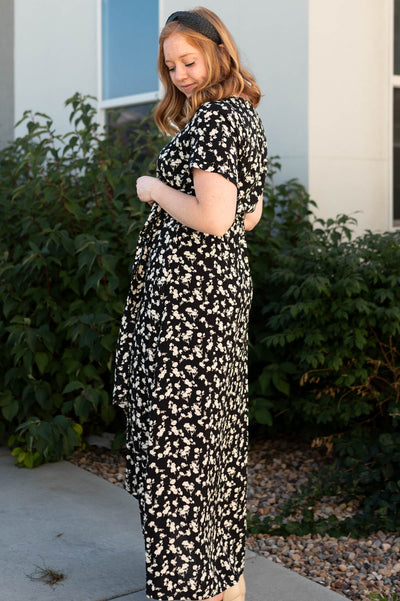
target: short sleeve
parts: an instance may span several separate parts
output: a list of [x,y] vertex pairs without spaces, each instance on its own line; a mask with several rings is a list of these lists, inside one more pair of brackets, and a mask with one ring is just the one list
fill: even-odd
[[189,162],[189,167],[220,174],[237,186],[238,182],[238,137],[233,124],[229,119],[229,114],[222,106],[215,102],[202,107],[197,112],[192,121]]

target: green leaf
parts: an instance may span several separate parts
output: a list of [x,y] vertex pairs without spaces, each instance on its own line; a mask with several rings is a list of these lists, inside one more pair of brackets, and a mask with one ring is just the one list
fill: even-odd
[[49,357],[47,353],[42,352],[38,352],[34,354],[35,361],[41,374],[43,374],[44,373],[49,362]]
[[51,439],[52,433],[51,426],[48,422],[44,421],[42,421],[36,426],[35,436],[43,439],[47,442],[49,443]]
[[76,415],[80,418],[82,422],[86,422],[88,419],[90,412],[90,404],[87,398],[85,398],[85,397],[81,395],[75,399],[74,404],[74,410]]
[[76,390],[80,390],[84,388],[84,384],[82,382],[78,381],[71,381],[64,387],[63,392],[65,394]]
[[13,400],[8,405],[2,406],[1,411],[3,416],[7,421],[11,421],[17,416],[19,409],[19,404],[17,401]]
[[83,290],[83,294],[86,295],[87,293],[91,288],[98,289],[101,280],[104,275],[104,271],[102,269],[101,271],[97,271],[88,278],[86,282]]
[[83,429],[81,425],[77,423],[74,423],[73,425],[73,429],[75,432],[79,440],[83,433]]
[[103,405],[101,409],[101,417],[105,424],[108,425],[115,419],[116,413],[114,407],[110,405]]
[[23,462],[25,466],[26,467],[32,469],[34,466],[34,454],[31,452],[29,452],[25,454]]
[[43,386],[38,386],[35,391],[35,398],[38,403],[42,409],[46,407],[48,399],[48,393],[47,389]]
[[13,398],[11,391],[7,391],[5,392],[0,394],[0,407],[5,406],[6,406],[12,403],[14,399]]
[[71,400],[72,401],[67,401],[62,404],[62,406],[61,411],[63,415],[66,415],[72,410],[73,406],[73,401]]
[[273,421],[272,415],[269,410],[273,403],[262,397],[253,399],[254,409],[254,416],[257,422],[261,424],[268,425],[272,425]]
[[268,425],[272,426],[273,420],[271,413],[265,408],[256,408],[254,413],[256,421],[261,424]]
[[16,463],[18,464],[22,464],[24,461],[27,454],[27,452],[25,451],[20,451],[19,453],[15,455]]
[[277,389],[278,390],[287,396],[289,396],[290,392],[290,386],[288,382],[282,378],[280,374],[276,372],[272,374],[272,380],[274,385]]
[[103,255],[101,260],[102,262],[102,266],[106,273],[110,274],[114,274],[115,273],[116,263],[116,257],[112,255],[108,254],[107,255]]

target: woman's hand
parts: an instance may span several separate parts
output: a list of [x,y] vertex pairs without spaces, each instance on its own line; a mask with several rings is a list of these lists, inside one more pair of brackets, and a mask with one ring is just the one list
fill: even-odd
[[246,231],[250,231],[257,225],[261,218],[263,209],[263,193],[259,198],[254,212],[246,214],[244,223]]
[[137,179],[136,184],[137,194],[140,200],[141,201],[153,205],[155,201],[153,194],[153,190],[159,181],[157,178],[148,176],[142,176]]

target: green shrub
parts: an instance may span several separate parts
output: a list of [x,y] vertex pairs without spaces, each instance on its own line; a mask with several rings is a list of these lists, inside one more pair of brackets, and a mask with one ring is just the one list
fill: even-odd
[[272,281],[284,257],[291,254],[298,244],[301,237],[312,233],[312,225],[310,219],[315,202],[311,200],[305,189],[297,180],[293,179],[278,185],[274,185],[274,177],[281,165],[273,158],[269,164],[269,169],[264,192],[265,204],[261,220],[257,226],[248,236],[248,245],[254,290],[249,329],[249,357],[250,417],[254,422],[276,426],[277,404],[282,412],[290,406],[291,380],[295,381],[299,376],[295,358],[280,349],[273,348],[266,344],[266,338],[271,332],[269,321],[287,286],[285,282]]
[[[399,427],[400,407],[400,350],[398,343],[400,328],[400,232],[367,233],[352,239],[353,219],[343,215],[324,221],[313,216],[311,209],[314,205],[299,182],[293,181],[274,186],[271,178],[266,187],[268,202],[260,227],[249,236],[250,257],[253,269],[255,294],[250,327],[250,415],[255,422],[269,425],[270,429],[299,433],[333,450],[334,462],[291,504],[287,504],[281,517],[273,523],[253,521],[251,527],[257,531],[289,533],[328,532],[334,535],[378,529],[393,530],[400,526],[400,441]],[[310,503],[333,489],[338,495],[359,499],[359,515],[338,525],[334,520],[315,522]],[[303,511],[301,521],[288,519],[300,507]]]
[[146,208],[135,196],[135,179],[145,173],[154,174],[154,157],[162,142],[152,120],[147,118],[130,131],[131,145],[123,145],[117,133],[110,137],[101,135],[90,99],[77,94],[65,103],[71,110],[72,132],[64,136],[56,135],[50,117],[26,112],[22,120],[28,132],[0,153],[0,234],[1,244],[0,267],[0,357],[3,368],[3,388],[0,394],[0,438],[6,431],[17,434],[9,439],[18,464],[31,467],[45,460],[55,460],[69,454],[80,441],[83,427],[84,433],[109,426],[115,421],[116,413],[110,402],[112,383],[112,363],[117,334],[130,279],[130,268],[139,231],[146,217]]
[[250,256],[254,277],[254,299],[250,330],[250,381],[252,396],[269,407],[269,414],[264,414],[264,423],[270,423],[278,416],[287,425],[296,421],[296,426],[320,434],[347,428],[361,419],[379,413],[379,420],[384,413],[388,419],[399,411],[400,364],[396,343],[400,330],[400,232],[370,233],[352,239],[351,228],[355,220],[343,215],[327,221],[314,219],[310,210],[313,205],[304,189],[295,180],[274,187],[270,180],[265,190],[268,201],[260,226],[249,239]]

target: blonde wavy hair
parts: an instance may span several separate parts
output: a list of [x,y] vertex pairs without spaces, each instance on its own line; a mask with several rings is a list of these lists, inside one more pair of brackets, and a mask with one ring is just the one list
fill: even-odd
[[[166,24],[161,32],[159,40],[158,67],[159,76],[166,92],[155,111],[155,122],[164,135],[173,134],[182,129],[194,114],[199,106],[205,102],[218,100],[232,96],[242,96],[249,100],[255,108],[259,103],[261,98],[261,92],[252,74],[241,65],[237,48],[228,30],[219,17],[209,9],[202,7],[198,7],[188,12],[196,13],[207,19],[217,29],[223,45],[217,44],[205,36],[175,21]],[[163,46],[166,39],[175,32],[181,33],[187,42],[202,53],[206,62],[208,73],[208,77],[203,86],[197,89],[189,99],[179,90],[175,87],[171,80],[170,74],[166,65]]]

